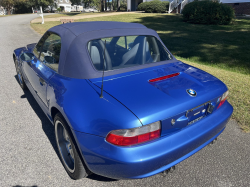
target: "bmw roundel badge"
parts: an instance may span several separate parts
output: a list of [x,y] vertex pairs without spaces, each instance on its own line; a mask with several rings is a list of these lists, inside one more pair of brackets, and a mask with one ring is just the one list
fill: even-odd
[[197,94],[195,90],[191,89],[188,89],[186,90],[189,95],[193,97],[195,97]]

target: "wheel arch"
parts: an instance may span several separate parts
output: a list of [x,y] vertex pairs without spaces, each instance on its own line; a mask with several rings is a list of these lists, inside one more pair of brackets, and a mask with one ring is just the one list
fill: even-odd
[[13,54],[13,61],[15,65],[17,65],[16,62],[17,58],[15,52]]
[[[57,108],[53,106],[51,109],[51,113],[50,111],[52,120],[54,122],[55,115],[58,113],[60,113],[63,117],[63,115]],[[66,120],[65,119],[65,121],[66,121]]]
[[57,114],[59,113],[66,123],[67,126],[73,139],[73,141],[77,150],[78,153],[80,157],[82,162],[86,167],[89,170],[85,172],[89,172],[87,173],[90,174],[92,173],[89,168],[85,159],[84,156],[80,150],[79,144],[73,131],[73,130],[68,123],[63,114],[57,107],[53,106],[52,108],[51,106],[51,117],[54,125],[55,125],[54,123],[54,119],[56,115]]
[[14,62],[16,60],[16,56],[14,52],[13,54],[13,58]]

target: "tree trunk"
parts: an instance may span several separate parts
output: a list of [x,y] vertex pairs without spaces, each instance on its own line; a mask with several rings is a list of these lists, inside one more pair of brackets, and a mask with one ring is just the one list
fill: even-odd
[[107,11],[107,0],[105,0],[105,11]]
[[120,0],[117,0],[117,11],[120,11]]
[[101,0],[101,10],[103,13],[104,9],[104,0]]

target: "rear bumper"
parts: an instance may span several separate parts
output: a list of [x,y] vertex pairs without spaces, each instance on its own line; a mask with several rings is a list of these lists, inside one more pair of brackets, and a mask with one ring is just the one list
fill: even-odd
[[90,170],[95,173],[104,176],[117,179],[142,178],[151,176],[161,172],[177,164],[203,148],[218,136],[223,131],[233,112],[233,107],[226,101],[222,106],[211,115],[171,135],[162,137],[154,141],[140,145],[131,147],[120,147],[109,144],[105,141],[104,137],[101,137],[78,132],[74,132],[80,149],[84,157],[86,163]]

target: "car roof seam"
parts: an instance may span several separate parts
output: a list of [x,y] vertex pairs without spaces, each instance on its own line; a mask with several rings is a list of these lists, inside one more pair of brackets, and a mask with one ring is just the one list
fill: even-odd
[[109,31],[114,30],[127,30],[136,29],[140,29],[145,30],[146,29],[154,31],[154,30],[147,28],[121,28],[123,29],[119,28],[114,28],[110,29],[99,29],[82,32],[75,36],[77,37],[83,34],[84,34],[97,31],[108,31],[111,30]]

